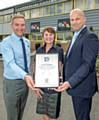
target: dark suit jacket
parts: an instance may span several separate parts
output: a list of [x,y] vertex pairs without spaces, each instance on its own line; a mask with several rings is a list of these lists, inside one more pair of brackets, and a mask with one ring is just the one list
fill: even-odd
[[65,56],[64,65],[63,74],[63,78],[64,80],[69,82],[72,88],[67,90],[68,93],[72,96],[86,97],[87,98],[93,96],[94,94],[97,90],[97,82],[95,66],[97,54],[98,52],[99,44],[97,36],[93,33],[90,33],[87,29],[87,27],[85,27],[80,33],[77,38],[67,58],[66,54]]

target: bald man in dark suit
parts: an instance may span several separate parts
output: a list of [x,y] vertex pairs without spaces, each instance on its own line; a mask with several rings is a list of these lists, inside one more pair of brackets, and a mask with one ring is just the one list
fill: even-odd
[[92,98],[98,89],[97,85],[96,68],[95,66],[96,62],[97,55],[99,47],[99,41],[97,37],[94,33],[90,33],[87,28],[86,23],[86,19],[85,15],[83,11],[79,9],[75,9],[70,12],[70,17],[71,27],[74,32],[74,35],[69,48],[65,56],[64,68],[63,73],[64,83],[55,90],[58,91],[62,91],[67,90],[68,94],[72,97],[73,106],[75,114],[76,120],[90,120],[90,114],[92,103]]

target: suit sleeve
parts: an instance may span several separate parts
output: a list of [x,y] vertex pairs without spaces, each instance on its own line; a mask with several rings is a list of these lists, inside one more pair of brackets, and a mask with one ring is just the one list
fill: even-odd
[[83,80],[87,80],[85,78],[94,70],[97,56],[98,51],[99,47],[99,41],[96,35],[94,34],[89,34],[86,38],[83,43],[83,47],[82,51],[81,55],[82,53],[82,62],[80,66],[76,71],[70,78],[68,81],[70,83],[71,87],[75,87],[75,86],[79,85],[79,82],[80,84]]
[[63,65],[64,62],[64,50],[61,48],[60,47],[59,54],[59,62],[60,60]]

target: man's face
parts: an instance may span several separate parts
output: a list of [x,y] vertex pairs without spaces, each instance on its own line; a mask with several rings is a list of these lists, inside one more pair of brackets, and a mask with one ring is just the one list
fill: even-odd
[[12,23],[12,27],[14,32],[17,36],[22,37],[22,36],[25,31],[25,20],[22,18],[15,18]]
[[84,24],[85,26],[85,19],[84,15],[83,15],[80,13],[76,11],[74,12],[70,15],[70,19],[71,27],[73,31],[79,31],[83,26]]

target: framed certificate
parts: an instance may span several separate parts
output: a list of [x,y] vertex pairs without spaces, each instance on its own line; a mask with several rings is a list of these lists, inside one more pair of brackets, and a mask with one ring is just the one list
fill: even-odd
[[35,73],[35,87],[58,87],[59,83],[59,78],[58,63],[58,54],[36,54],[36,58]]

